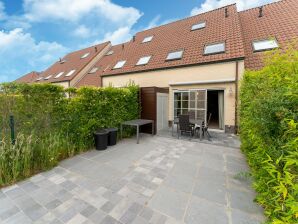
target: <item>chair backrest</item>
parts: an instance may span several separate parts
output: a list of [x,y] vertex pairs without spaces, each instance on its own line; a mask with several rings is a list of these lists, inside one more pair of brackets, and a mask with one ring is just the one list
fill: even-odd
[[189,115],[179,115],[179,126],[180,130],[185,131],[189,131],[191,130],[189,118]]
[[189,119],[195,119],[195,111],[188,111]]

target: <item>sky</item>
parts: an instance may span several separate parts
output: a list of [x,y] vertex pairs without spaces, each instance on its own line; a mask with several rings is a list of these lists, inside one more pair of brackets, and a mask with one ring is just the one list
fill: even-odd
[[111,41],[113,45],[130,40],[136,32],[207,11],[233,3],[237,3],[237,7],[239,11],[249,8],[255,7],[276,1],[277,0],[0,0],[0,83],[5,82],[12,81],[32,71],[43,71],[60,58],[69,52],[93,45],[105,41]]

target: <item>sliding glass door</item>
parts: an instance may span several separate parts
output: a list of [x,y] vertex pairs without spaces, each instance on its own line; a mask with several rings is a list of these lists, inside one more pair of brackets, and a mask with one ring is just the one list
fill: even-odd
[[175,118],[179,116],[181,114],[189,114],[192,119],[197,119],[204,120],[206,123],[207,94],[207,90],[205,89],[201,89],[197,90],[192,90],[178,91],[174,91],[174,116]]

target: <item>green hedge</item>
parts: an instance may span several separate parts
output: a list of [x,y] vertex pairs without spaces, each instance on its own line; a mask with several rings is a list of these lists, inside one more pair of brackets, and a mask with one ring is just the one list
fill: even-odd
[[258,193],[257,200],[264,208],[268,219],[268,223],[282,224],[289,224],[298,223],[298,115],[298,52],[290,48],[287,52],[276,51],[268,55],[267,65],[261,71],[246,71],[243,80],[241,87],[241,109],[240,114],[242,151],[246,154],[255,179],[254,186]]
[[[109,127],[119,127],[120,123],[126,120],[134,119],[139,116],[138,87],[132,85],[125,88],[96,88],[88,87],[77,89],[69,89],[65,90],[60,86],[49,84],[27,84],[7,83],[0,85],[0,175],[0,186],[2,186],[13,183],[23,178],[55,166],[60,160],[89,149],[93,146],[93,132],[98,129]],[[10,140],[9,115],[13,115],[15,119],[16,142],[13,146]]]

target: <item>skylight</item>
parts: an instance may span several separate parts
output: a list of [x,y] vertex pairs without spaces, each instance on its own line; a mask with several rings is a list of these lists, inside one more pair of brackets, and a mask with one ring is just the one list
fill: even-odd
[[183,50],[178,50],[180,51],[177,51],[169,53],[166,59],[167,60],[172,60],[181,59],[183,54]]
[[270,50],[278,47],[278,44],[276,40],[274,39],[269,39],[265,40],[253,41],[253,48],[255,52],[260,51]]
[[48,76],[43,79],[47,80],[51,78],[53,76],[51,75]]
[[70,76],[74,74],[76,70],[72,70],[68,72],[65,76],[69,77]]
[[206,22],[199,22],[201,23],[194,24],[191,29],[192,31],[200,29],[205,28],[206,24]]
[[117,64],[112,68],[114,69],[118,69],[123,67],[126,62],[125,60],[121,61],[118,61]]
[[151,42],[153,38],[153,36],[148,36],[144,38],[142,42],[143,43]]
[[90,53],[88,52],[86,53],[80,57],[82,58],[80,59],[83,59],[89,56]]
[[35,80],[38,81],[39,81],[43,79],[43,77],[40,77]]
[[148,64],[149,60],[150,60],[151,56],[148,56],[140,58],[136,65],[144,65]]
[[55,77],[55,79],[59,78],[60,77],[65,73],[63,72],[58,73]]
[[91,74],[96,73],[99,68],[97,67],[93,67],[89,72],[89,74]]
[[112,50],[111,50],[106,53],[107,57],[109,55],[111,55],[115,52]]
[[204,53],[205,55],[212,54],[222,53],[225,52],[225,44],[223,41],[222,43],[210,44],[206,45],[204,51]]

